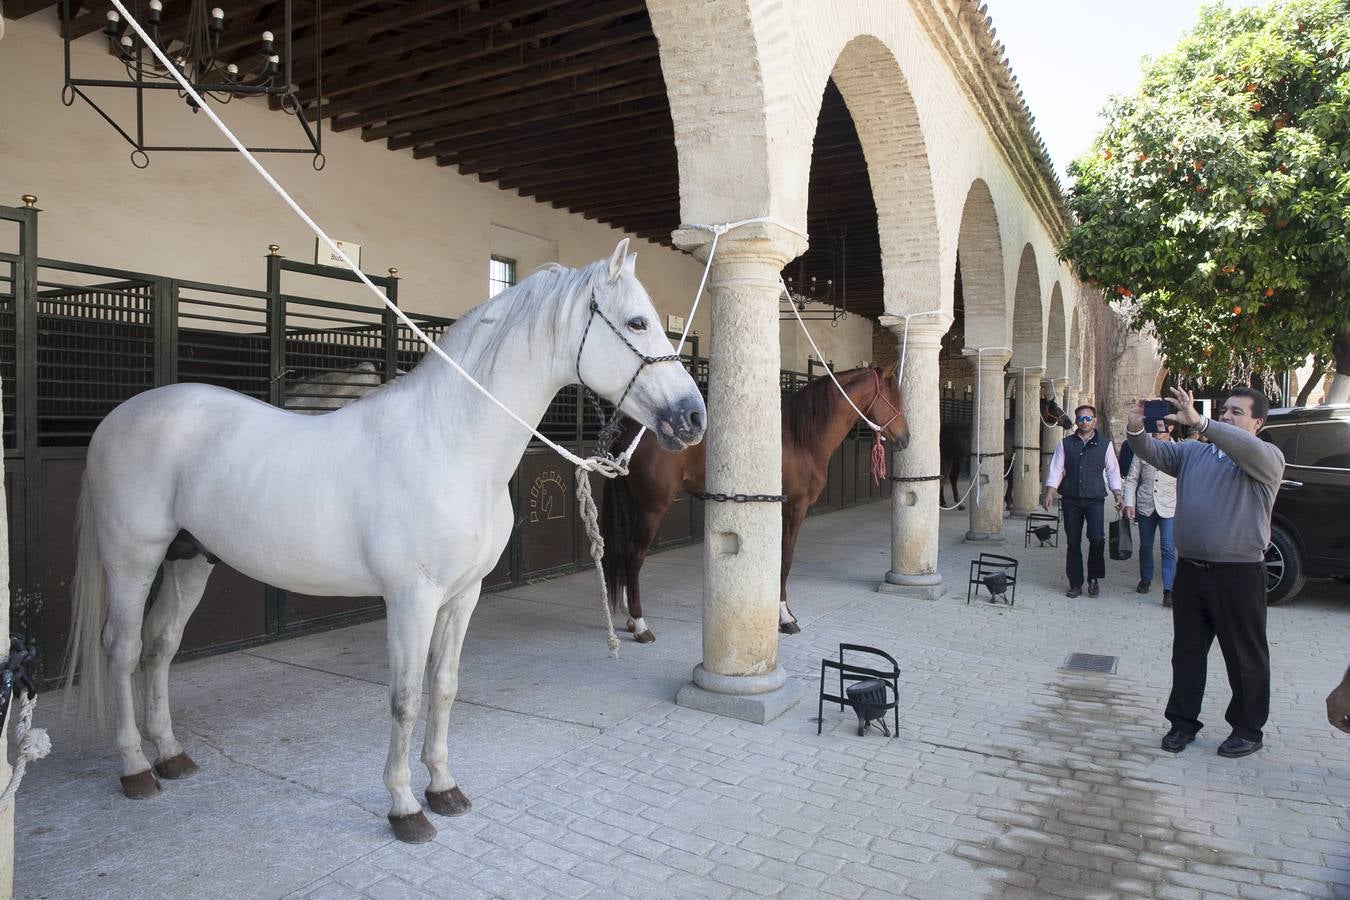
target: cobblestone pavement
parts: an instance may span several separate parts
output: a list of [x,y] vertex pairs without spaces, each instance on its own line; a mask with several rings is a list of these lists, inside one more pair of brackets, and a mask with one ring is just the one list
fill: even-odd
[[[451,762],[475,805],[469,816],[435,820],[440,834],[428,845],[403,846],[388,837],[381,774],[385,744],[382,629],[378,623],[174,667],[178,730],[204,772],[143,804],[117,796],[115,758],[55,731],[58,753],[34,767],[20,797],[16,885],[18,896],[488,897],[1116,897],[1350,897],[1350,740],[1327,726],[1322,700],[1349,661],[1350,585],[1316,582],[1291,606],[1271,609],[1272,713],[1264,750],[1240,761],[1218,758],[1228,686],[1217,647],[1212,654],[1205,731],[1177,757],[1158,750],[1169,681],[1170,619],[1157,594],[1137,596],[1135,562],[1112,562],[1100,598],[1064,598],[1063,550],[1019,547],[1021,523],[1008,519],[1006,552],[1023,560],[1015,607],[965,602],[965,515],[943,514],[943,571],[949,593],[937,602],[902,599],[873,590],[887,563],[888,506],[878,503],[808,520],[789,588],[804,631],[779,645],[802,702],[765,727],[677,708],[670,700],[699,658],[700,547],[683,548],[650,559],[644,593],[657,644],[624,643],[620,661],[605,659],[592,575],[586,573],[485,598],[470,630],[460,696],[452,722]],[[821,737],[814,722],[820,660],[846,641],[881,647],[901,660],[899,735],[857,737],[853,713],[826,707]],[[1117,656],[1116,674],[1081,674],[1060,668],[1071,651]]]

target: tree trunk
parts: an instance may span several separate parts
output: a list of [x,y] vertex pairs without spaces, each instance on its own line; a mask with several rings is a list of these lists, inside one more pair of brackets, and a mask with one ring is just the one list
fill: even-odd
[[1350,325],[1344,324],[1342,329],[1333,336],[1332,348],[1333,346],[1335,376],[1331,387],[1328,391],[1325,402],[1329,404],[1350,402]]
[[1320,354],[1314,356],[1312,370],[1302,386],[1293,405],[1297,407],[1306,406],[1311,393],[1314,388],[1321,380],[1324,375],[1324,361]]

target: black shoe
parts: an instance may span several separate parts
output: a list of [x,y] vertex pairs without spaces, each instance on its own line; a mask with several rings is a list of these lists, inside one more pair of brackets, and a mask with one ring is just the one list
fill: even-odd
[[1069,598],[1078,598],[1081,594],[1081,587],[1070,587],[1066,592],[1065,596]]
[[1163,594],[1163,599],[1162,604],[1164,608],[1171,608],[1173,605],[1172,591],[1166,589]]
[[1089,596],[1095,597],[1099,595],[1100,589],[1097,579],[1089,579],[1087,582],[1087,592]]
[[1136,592],[1140,594],[1145,594],[1149,593],[1151,583],[1150,581],[1141,579],[1136,586]]
[[1220,745],[1217,751],[1218,755],[1230,758],[1237,758],[1247,756],[1262,748],[1262,740],[1249,740],[1233,734]]
[[1190,743],[1194,741],[1194,735],[1189,735],[1182,732],[1179,728],[1173,727],[1163,738],[1160,745],[1163,750],[1172,753],[1180,753]]

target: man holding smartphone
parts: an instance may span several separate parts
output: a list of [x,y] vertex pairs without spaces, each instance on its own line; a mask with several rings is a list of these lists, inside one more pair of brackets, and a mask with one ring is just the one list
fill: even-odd
[[1173,683],[1165,714],[1172,726],[1160,744],[1167,752],[1180,753],[1204,726],[1198,718],[1204,694],[1209,649],[1216,636],[1223,655],[1233,696],[1225,715],[1233,731],[1216,751],[1223,757],[1243,757],[1260,749],[1269,706],[1270,678],[1266,631],[1265,550],[1269,543],[1271,513],[1284,471],[1284,457],[1278,448],[1256,436],[1270,410],[1266,396],[1244,386],[1231,391],[1216,422],[1200,415],[1189,392],[1173,388],[1171,402],[1177,409],[1165,419],[1195,429],[1209,442],[1163,442],[1146,436],[1144,405],[1136,401],[1129,410],[1126,433],[1136,456],[1177,479],[1174,534],[1179,562],[1173,592],[1174,643],[1172,657]]
[[1086,403],[1075,410],[1076,430],[1057,445],[1048,471],[1042,505],[1047,511],[1051,508],[1056,488],[1060,494],[1066,537],[1066,570],[1069,586],[1066,596],[1073,598],[1080,596],[1085,581],[1081,545],[1083,527],[1087,526],[1089,549],[1087,568],[1087,594],[1096,597],[1100,590],[1098,579],[1105,576],[1105,551],[1104,504],[1108,486],[1113,495],[1116,509],[1122,509],[1122,479],[1113,444],[1095,430],[1096,408]]

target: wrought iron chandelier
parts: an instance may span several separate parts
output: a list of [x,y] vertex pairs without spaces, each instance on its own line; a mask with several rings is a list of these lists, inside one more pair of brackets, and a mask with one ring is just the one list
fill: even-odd
[[[253,153],[312,153],[314,169],[321,170],[326,162],[321,150],[321,119],[310,124],[295,93],[292,45],[294,29],[291,0],[281,0],[284,30],[280,44],[271,30],[262,30],[251,52],[246,42],[234,41],[221,45],[228,29],[223,8],[208,8],[206,0],[181,0],[176,4],[178,15],[166,16],[163,0],[125,0],[124,5],[199,95],[221,105],[239,97],[266,97],[298,121],[306,139],[304,145],[281,147],[247,147]],[[146,133],[146,91],[174,91],[196,114],[198,106],[116,10],[108,10],[102,31],[112,55],[124,66],[124,79],[74,77],[71,70],[72,13],[70,0],[61,0],[65,56],[65,84],[61,100],[69,107],[78,96],[90,105],[133,147],[132,164],[141,169],[149,165],[148,152],[229,152],[234,147],[165,145],[148,143]],[[125,128],[90,95],[93,88],[127,89],[135,92],[135,125]],[[322,1],[314,0],[314,108],[322,109],[321,27]]]
[[[846,265],[845,261],[846,235],[842,233],[829,238],[824,252],[828,259],[830,275],[823,278],[813,274],[808,276],[806,272],[806,255],[797,259],[797,273],[783,275],[788,294],[780,301],[780,320],[828,321],[834,325],[847,316]],[[836,294],[835,273],[839,275],[839,289]],[[795,306],[796,312],[790,307]]]

